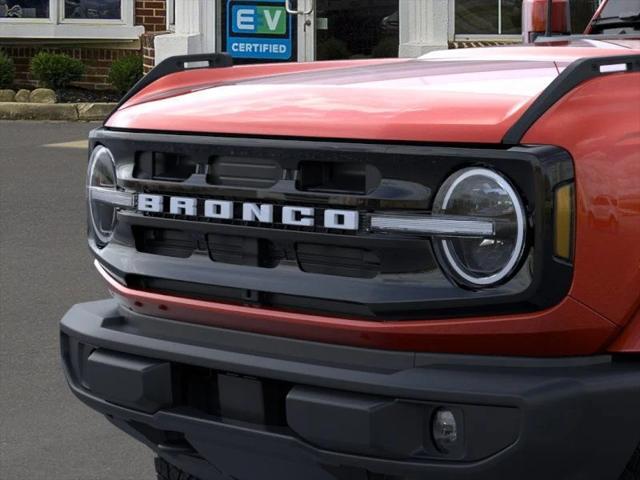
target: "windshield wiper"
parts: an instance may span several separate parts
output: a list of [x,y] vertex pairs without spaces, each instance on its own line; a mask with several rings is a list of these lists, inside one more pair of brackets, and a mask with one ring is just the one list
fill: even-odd
[[618,16],[619,19],[625,21],[631,21],[636,22],[640,20],[640,10],[639,12],[633,13],[624,13]]
[[597,19],[593,22],[592,27],[596,32],[612,29],[623,29],[627,27],[636,31],[640,25],[640,12],[637,13],[626,12],[614,17],[602,17]]
[[617,16],[611,17],[601,17],[597,19],[592,23],[596,24],[607,24],[616,23],[614,24],[623,23],[630,23],[634,24],[640,21],[640,11],[638,12],[624,12]]

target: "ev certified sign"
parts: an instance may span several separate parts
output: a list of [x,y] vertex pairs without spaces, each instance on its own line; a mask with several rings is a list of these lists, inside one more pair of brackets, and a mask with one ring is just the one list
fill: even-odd
[[227,15],[227,51],[233,58],[241,58],[275,60],[290,60],[293,52],[292,43],[292,19],[285,10],[285,0],[257,0],[253,1],[241,0],[228,0],[226,9]]

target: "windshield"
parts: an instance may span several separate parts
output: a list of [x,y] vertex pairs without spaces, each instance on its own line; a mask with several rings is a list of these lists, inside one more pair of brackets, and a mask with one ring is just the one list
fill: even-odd
[[600,14],[592,23],[592,33],[615,34],[631,33],[640,31],[640,0],[609,0],[605,5]]
[[616,18],[622,15],[629,14],[636,14],[640,13],[640,0],[609,0],[600,14],[599,19]]

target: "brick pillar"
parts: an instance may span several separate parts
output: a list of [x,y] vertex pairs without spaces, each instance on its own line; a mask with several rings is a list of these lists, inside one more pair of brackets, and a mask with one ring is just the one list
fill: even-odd
[[146,75],[155,65],[155,51],[154,40],[157,35],[164,33],[165,32],[159,32],[155,33],[147,33],[143,34],[141,38],[143,62],[143,71]]
[[145,33],[161,32],[166,30],[166,0],[136,0],[135,9],[135,24],[145,26]]
[[166,32],[166,0],[136,0],[135,9],[135,21],[136,25],[142,25],[145,29],[145,33],[141,38],[144,74],[148,73],[155,64],[155,54],[154,39],[156,35]]

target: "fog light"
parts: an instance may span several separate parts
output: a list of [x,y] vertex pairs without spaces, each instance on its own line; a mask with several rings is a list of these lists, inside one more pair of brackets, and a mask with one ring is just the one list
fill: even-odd
[[444,408],[436,411],[432,421],[432,433],[434,442],[439,451],[444,453],[448,453],[454,448],[455,448],[459,440],[459,435],[457,422],[452,411]]

